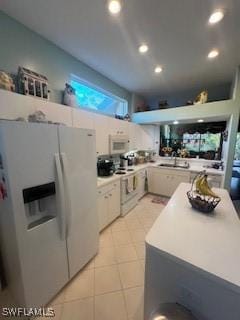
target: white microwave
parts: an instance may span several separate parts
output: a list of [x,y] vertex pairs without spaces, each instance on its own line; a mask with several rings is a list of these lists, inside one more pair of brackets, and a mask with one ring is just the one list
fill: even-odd
[[120,154],[125,153],[129,151],[129,137],[125,135],[111,135],[109,136],[110,148],[110,153],[111,155],[116,154]]

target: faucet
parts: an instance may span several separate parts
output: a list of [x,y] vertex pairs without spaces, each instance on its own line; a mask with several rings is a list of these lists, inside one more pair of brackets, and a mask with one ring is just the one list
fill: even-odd
[[175,151],[173,151],[171,157],[172,155],[172,159],[174,156],[174,165],[176,168],[177,164],[177,152]]

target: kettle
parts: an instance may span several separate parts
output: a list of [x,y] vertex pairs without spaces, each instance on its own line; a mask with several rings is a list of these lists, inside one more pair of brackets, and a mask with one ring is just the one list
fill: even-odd
[[121,156],[120,159],[120,166],[123,167],[127,167],[128,165],[128,158],[123,156]]

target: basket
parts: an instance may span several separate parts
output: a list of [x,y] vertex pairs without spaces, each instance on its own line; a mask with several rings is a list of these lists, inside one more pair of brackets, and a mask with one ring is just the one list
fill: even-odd
[[222,199],[214,197],[202,195],[198,193],[199,192],[193,190],[194,183],[196,179],[199,175],[203,174],[206,172],[202,172],[198,174],[197,174],[192,183],[191,190],[187,192],[187,194],[189,201],[193,208],[201,212],[208,214],[212,213],[221,200]]

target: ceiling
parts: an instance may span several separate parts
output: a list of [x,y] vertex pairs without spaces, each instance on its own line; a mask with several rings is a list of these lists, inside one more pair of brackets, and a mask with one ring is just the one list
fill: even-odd
[[[136,92],[147,96],[174,93],[197,87],[205,87],[225,83],[232,80],[236,68],[240,63],[240,21],[239,17],[240,7],[240,0],[164,0],[123,0],[123,6],[121,14],[117,17],[110,16],[106,8],[107,0],[53,0],[43,1],[21,0],[0,0],[1,9],[6,13],[49,40],[128,90]],[[207,25],[209,16],[217,8],[226,8],[226,16],[219,24],[212,26]],[[211,49],[219,47],[220,55],[214,60],[208,60],[206,56]],[[138,50],[138,45],[145,41],[149,47],[149,52],[145,55],[139,55]],[[163,72],[157,76],[153,70],[157,64],[163,65]]]

